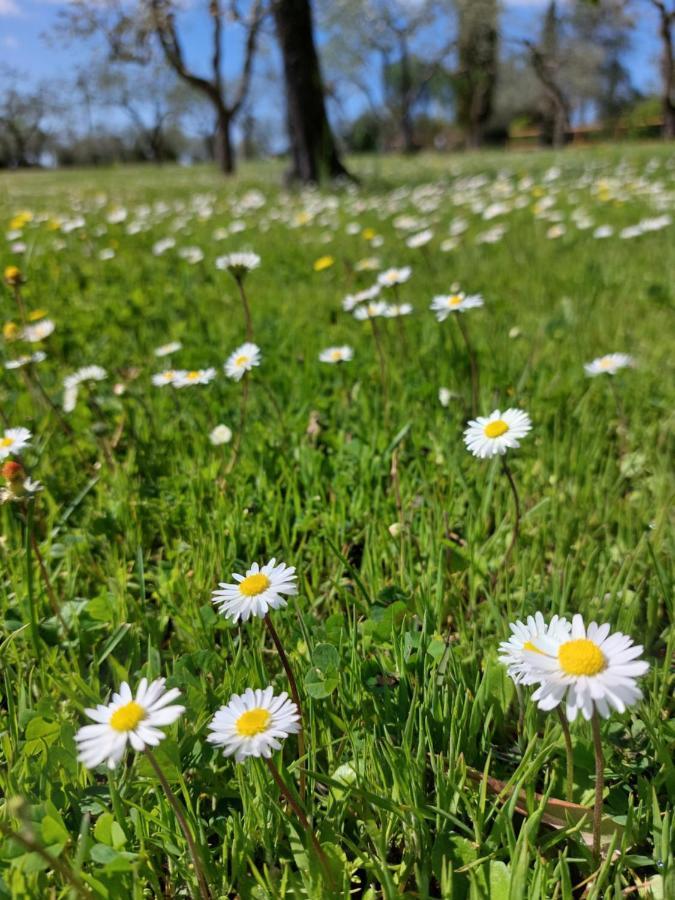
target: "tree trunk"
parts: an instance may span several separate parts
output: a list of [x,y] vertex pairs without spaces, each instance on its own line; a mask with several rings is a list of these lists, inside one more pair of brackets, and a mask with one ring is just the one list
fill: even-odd
[[667,139],[675,139],[675,65],[673,39],[673,28],[675,21],[671,20],[671,16],[675,19],[675,12],[670,14],[664,5],[659,10],[661,19],[660,30],[663,45],[662,52],[662,69],[663,85],[662,89],[663,127],[663,136]]
[[348,174],[341,162],[326,112],[324,92],[319,62],[314,39],[310,0],[276,0],[273,7],[277,37],[282,54],[287,106],[287,118],[292,155],[292,164],[290,177],[303,183],[315,183],[327,178]]
[[229,175],[233,174],[235,170],[235,160],[233,147],[231,137],[231,117],[227,110],[224,106],[218,106],[217,111],[216,130],[214,148],[215,159],[219,167],[224,174]]

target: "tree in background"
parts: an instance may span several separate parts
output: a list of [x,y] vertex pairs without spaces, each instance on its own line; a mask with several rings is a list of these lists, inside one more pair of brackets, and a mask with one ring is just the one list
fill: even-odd
[[492,114],[498,67],[499,36],[498,7],[497,0],[456,0],[458,17],[458,63],[455,77],[456,91],[456,111],[458,124],[465,130],[467,147],[479,147],[483,141],[484,130]]
[[[448,0],[331,0],[325,0],[322,9],[322,27],[330,35],[326,54],[337,84],[350,85],[366,99],[372,116],[378,116],[382,124],[387,117],[397,133],[399,146],[406,152],[417,150],[414,125],[415,115],[433,83],[445,70],[454,44],[454,3]],[[377,68],[380,73],[380,85],[374,85],[373,72]]]
[[334,177],[348,174],[341,161],[326,111],[324,88],[318,56],[316,49],[310,0],[273,0],[273,10],[277,36],[282,56],[287,109],[287,117],[292,159],[290,178],[305,183],[319,182],[327,177]]
[[[184,52],[177,17],[181,10],[180,0],[137,0],[130,4],[122,0],[73,0],[62,18],[62,26],[74,37],[104,37],[111,61],[146,65],[151,57],[151,43],[154,38],[161,49],[166,62],[179,78],[205,98],[212,107],[216,123],[215,155],[221,169],[226,175],[234,172],[235,162],[232,134],[232,126],[244,103],[249,88],[259,33],[267,10],[262,0],[251,0],[244,14],[235,0],[224,4],[219,0],[203,0],[211,31],[210,74],[204,75],[188,66]],[[230,98],[224,75],[224,24],[226,20],[238,26],[243,35],[243,64],[236,86]]]
[[53,102],[48,87],[43,84],[33,87],[27,86],[27,78],[12,70],[4,68],[0,72],[0,167],[25,167],[39,164],[48,147],[49,136],[46,123],[48,116],[53,108]]
[[551,0],[545,12],[540,40],[537,44],[525,38],[523,44],[528,51],[530,63],[543,91],[541,120],[543,141],[557,147],[563,146],[570,126],[571,107],[562,75],[562,64],[564,57],[564,51],[562,47],[562,25],[555,0]]
[[147,161],[159,163],[178,157],[180,149],[178,136],[180,121],[190,102],[185,91],[181,91],[177,76],[162,63],[155,61],[146,66],[103,65],[89,70],[89,77],[94,85],[98,106],[122,111],[132,127],[140,153]]
[[663,116],[663,135],[668,139],[675,139],[675,2],[666,0],[646,0],[658,12],[659,32],[662,47],[661,60],[662,84],[661,101]]

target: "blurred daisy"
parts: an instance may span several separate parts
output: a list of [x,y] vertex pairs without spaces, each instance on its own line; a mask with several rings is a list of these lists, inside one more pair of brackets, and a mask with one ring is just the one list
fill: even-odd
[[236,252],[224,256],[218,257],[215,262],[217,268],[223,270],[227,270],[237,279],[243,279],[247,273],[259,267],[261,259],[258,255],[252,252]]
[[583,365],[587,376],[592,377],[602,374],[608,374],[613,375],[622,368],[634,366],[634,359],[630,355],[623,353],[613,353],[595,359],[590,363]]
[[537,612],[534,617],[529,615],[526,622],[518,621],[509,625],[512,634],[510,638],[499,645],[499,661],[507,667],[508,674],[515,683],[532,684],[538,681],[537,677],[532,675],[532,667],[525,658],[525,651],[538,652],[532,642],[534,638],[551,636],[552,639],[568,639],[571,627],[567,620],[554,615],[549,624],[546,623],[541,612]]
[[391,268],[379,274],[377,280],[378,284],[384,287],[392,287],[404,283],[410,278],[411,272],[411,266],[399,268]]
[[49,319],[43,319],[35,324],[26,325],[22,330],[20,335],[22,339],[30,343],[37,343],[47,338],[55,330],[55,323]]
[[224,366],[227,376],[237,381],[239,381],[247,371],[259,365],[261,357],[260,348],[255,344],[248,342],[242,345],[229,356]]
[[264,690],[248,688],[242,695],[233,695],[228,704],[217,711],[209,725],[208,741],[222,748],[225,756],[234,756],[237,763],[242,763],[249,757],[263,757],[269,759],[275,751],[281,749],[281,742],[291,734],[299,733],[301,729],[298,709],[285,692],[275,697],[271,686]]
[[230,442],[232,438],[232,432],[230,428],[223,424],[219,424],[210,432],[209,439],[212,445],[217,446],[225,444]]
[[275,564],[277,559],[273,558],[261,568],[257,562],[253,563],[244,575],[233,573],[234,583],[219,583],[219,590],[212,592],[212,602],[218,606],[218,611],[235,623],[240,619],[245,622],[252,616],[264,618],[269,610],[283,607],[288,604],[282,595],[297,595],[295,567],[288,567],[283,563]]
[[10,370],[17,369],[32,363],[40,363],[46,358],[46,354],[40,350],[30,355],[23,355],[20,357],[5,362],[5,369]]
[[400,304],[387,304],[384,315],[388,318],[395,318],[411,314],[413,311],[412,305],[408,303],[402,303]]
[[350,312],[360,303],[374,299],[380,292],[380,285],[376,283],[372,287],[356,293],[345,296],[342,302],[343,311]]
[[118,693],[114,693],[110,704],[100,704],[94,709],[85,709],[85,714],[97,724],[82,727],[74,737],[78,747],[78,760],[91,769],[105,761],[111,770],[121,761],[128,742],[135,751],[143,751],[146,746],[157,746],[165,736],[159,728],[173,724],[186,709],[180,705],[169,705],[181,695],[178,689],[165,690],[165,678],[158,678],[149,685],[146,678],[142,678],[134,698],[128,684],[123,682]]
[[467,295],[463,292],[455,292],[447,295],[439,295],[435,296],[431,304],[430,309],[436,313],[436,317],[439,322],[443,322],[451,312],[464,312],[468,309],[483,307],[484,301],[480,294]]
[[174,341],[161,346],[157,348],[153,351],[155,356],[159,358],[170,355],[182,349],[182,343],[178,341]]
[[631,638],[619,632],[610,635],[610,624],[597,625],[594,621],[586,628],[581,615],[577,614],[572,619],[571,633],[546,634],[530,638],[533,647],[524,649],[525,662],[540,685],[531,697],[542,710],[552,710],[565,698],[567,718],[572,722],[580,711],[586,720],[591,720],[595,708],[603,718],[609,717],[612,708],[621,713],[642,698],[642,693],[635,680],[647,672],[650,664],[637,658],[642,655],[643,647],[635,644]]
[[152,375],[152,385],[160,387],[175,383],[177,379],[181,378],[187,373],[183,370],[173,370],[171,369]]
[[3,435],[0,439],[0,460],[4,459],[11,454],[17,454],[30,445],[32,434],[26,427],[17,427],[11,428],[5,430]]
[[364,271],[376,271],[380,266],[380,260],[376,257],[366,257],[356,262],[355,267],[355,271],[359,272]]
[[353,348],[345,344],[344,346],[330,347],[322,351],[319,355],[319,360],[322,362],[332,364],[349,361],[353,358]]
[[429,229],[425,230],[413,235],[406,240],[406,246],[409,248],[414,249],[422,247],[429,243],[433,237],[433,232]]
[[503,412],[496,410],[488,417],[479,417],[469,422],[464,434],[465,446],[471,451],[474,456],[481,458],[490,458],[498,454],[503,456],[509,448],[519,448],[521,439],[526,436],[532,427],[531,420],[528,414],[521,410],[510,408]]
[[194,370],[177,372],[173,382],[174,387],[181,388],[188,386],[200,384],[207,384],[212,381],[216,374],[215,368],[209,368],[201,370]]
[[64,389],[63,408],[65,412],[72,412],[76,406],[79,384],[89,381],[99,381],[105,379],[107,376],[106,370],[99,366],[95,365],[90,365],[81,368],[74,373],[64,379],[63,383]]
[[449,388],[445,387],[440,387],[438,393],[438,398],[441,405],[445,408],[447,408],[453,395]]
[[382,301],[374,301],[358,307],[355,309],[353,314],[356,319],[361,321],[386,315],[388,306],[386,302]]

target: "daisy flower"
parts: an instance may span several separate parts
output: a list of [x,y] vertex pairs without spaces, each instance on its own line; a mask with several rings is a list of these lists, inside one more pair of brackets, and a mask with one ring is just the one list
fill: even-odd
[[359,303],[372,300],[379,294],[381,289],[379,284],[375,283],[371,288],[365,289],[355,294],[350,294],[346,295],[342,302],[342,309],[347,312],[352,312]]
[[261,356],[260,349],[256,344],[247,342],[234,351],[229,357],[224,365],[224,369],[228,377],[238,381],[242,378],[245,373],[254,367],[259,365]]
[[31,432],[24,427],[17,427],[11,428],[5,430],[3,435],[0,439],[0,460],[4,459],[11,454],[19,454],[25,447],[29,446],[32,436]]
[[485,304],[481,294],[467,295],[463,292],[455,292],[447,295],[439,295],[435,296],[431,304],[430,309],[435,312],[438,321],[443,322],[451,312],[464,312],[468,309],[481,307]]
[[385,313],[385,317],[390,318],[395,318],[411,314],[413,311],[412,305],[408,303],[403,303],[399,304],[387,304]]
[[590,363],[583,365],[587,376],[592,377],[602,374],[608,374],[613,375],[622,368],[634,366],[634,359],[630,355],[623,353],[613,353],[595,359]]
[[21,332],[21,338],[30,343],[36,343],[41,341],[48,337],[55,329],[55,323],[49,319],[44,319],[34,324],[26,325]]
[[176,370],[171,369],[152,375],[152,383],[154,386],[161,387],[170,384],[174,384],[179,379],[184,377],[187,373],[183,370]]
[[211,382],[217,373],[214,367],[201,370],[193,370],[177,373],[172,383],[177,388],[181,388],[192,385],[199,384],[207,384]]
[[270,685],[265,690],[248,688],[242,695],[233,695],[228,704],[217,711],[209,725],[208,741],[222,748],[225,756],[234,756],[237,763],[242,763],[249,757],[262,757],[269,759],[275,751],[281,749],[281,742],[293,733],[299,733],[301,729],[297,707],[284,692],[277,696],[273,694],[273,689]]
[[642,698],[642,693],[635,680],[647,672],[650,664],[637,658],[642,655],[643,647],[634,644],[632,639],[620,632],[610,634],[610,625],[592,623],[586,628],[581,615],[577,614],[572,618],[571,633],[546,634],[530,638],[533,648],[523,652],[533,677],[541,684],[531,697],[542,710],[552,710],[565,698],[567,718],[572,722],[580,711],[586,720],[591,720],[595,708],[603,718],[609,717],[612,708],[621,713]]
[[86,715],[97,724],[82,727],[74,737],[78,746],[78,758],[87,768],[94,768],[104,761],[111,770],[120,762],[128,742],[135,751],[143,751],[146,746],[157,746],[165,736],[159,728],[173,724],[186,709],[182,705],[169,705],[180,696],[180,691],[175,688],[165,691],[165,678],[157,679],[148,685],[147,679],[142,677],[134,698],[128,684],[123,682],[118,693],[114,693],[110,704],[100,704],[94,709],[85,709]]
[[410,278],[411,272],[411,267],[409,266],[399,268],[390,268],[379,274],[377,280],[378,284],[384,287],[391,287],[406,282]]
[[521,439],[526,436],[532,427],[531,420],[528,414],[521,410],[510,408],[502,413],[497,409],[488,417],[479,417],[469,422],[464,434],[465,446],[471,451],[474,456],[481,458],[490,458],[498,454],[503,456],[509,448],[519,448]]
[[209,439],[212,445],[217,446],[228,443],[232,440],[232,431],[226,424],[219,424],[210,432]]
[[173,341],[157,348],[153,351],[155,356],[159,358],[178,352],[182,347],[182,343],[178,341]]
[[553,639],[559,638],[565,641],[569,636],[571,627],[567,620],[554,615],[549,624],[546,623],[541,612],[537,612],[534,617],[529,615],[526,622],[518,621],[509,625],[512,634],[508,640],[500,643],[499,648],[499,661],[507,667],[508,674],[516,684],[522,683],[527,684],[537,683],[538,678],[532,674],[532,668],[525,656],[525,651],[538,652],[532,642],[536,638],[549,636]]
[[349,346],[345,345],[343,346],[329,347],[319,353],[319,360],[322,362],[332,364],[349,361],[353,358],[353,349]]
[[261,259],[258,255],[252,252],[235,252],[224,256],[218,257],[215,262],[217,268],[223,270],[227,270],[237,279],[243,279],[247,273],[259,267]]
[[288,605],[282,595],[297,595],[295,567],[289,567],[282,563],[276,564],[276,559],[272,558],[268,563],[260,567],[258,563],[254,562],[244,576],[233,572],[234,583],[219,583],[220,590],[212,591],[212,602],[218,606],[218,611],[235,623],[240,619],[245,622],[250,616],[263,617],[267,615],[269,609],[276,609]]
[[5,361],[5,369],[10,370],[17,369],[32,363],[40,363],[46,358],[46,354],[40,350],[30,355],[23,355],[15,359]]
[[353,314],[356,319],[362,321],[369,319],[386,315],[388,306],[385,301],[373,301],[355,309]]
[[413,235],[406,240],[406,244],[408,248],[414,249],[422,247],[431,241],[433,237],[433,233],[429,228]]

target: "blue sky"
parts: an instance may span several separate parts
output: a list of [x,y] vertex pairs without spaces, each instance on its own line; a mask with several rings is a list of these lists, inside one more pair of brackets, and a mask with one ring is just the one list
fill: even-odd
[[[16,68],[36,79],[64,78],[68,76],[74,62],[85,62],[92,53],[92,45],[63,44],[53,32],[59,13],[68,6],[61,0],[0,0],[0,60],[6,64]],[[647,3],[635,3],[637,24],[633,36],[633,45],[628,56],[634,83],[644,92],[657,90],[659,48],[655,13]],[[503,31],[506,36],[530,35],[538,30],[542,11],[548,0],[504,0]],[[184,19],[185,49],[190,60],[198,66],[207,49],[208,36],[201,13],[187,13]],[[236,47],[231,47],[231,64],[238,67]],[[193,5],[198,6],[197,0],[189,0]]]

